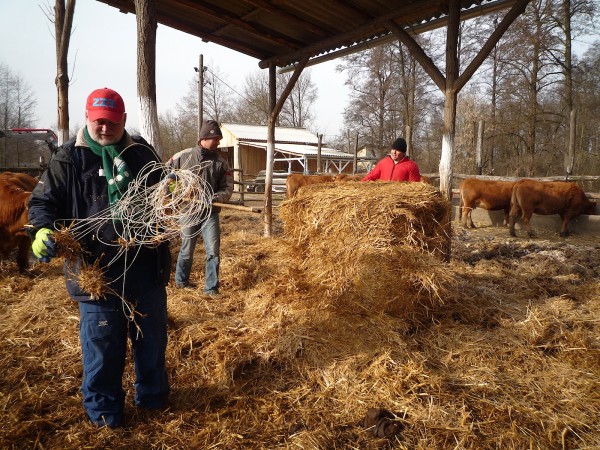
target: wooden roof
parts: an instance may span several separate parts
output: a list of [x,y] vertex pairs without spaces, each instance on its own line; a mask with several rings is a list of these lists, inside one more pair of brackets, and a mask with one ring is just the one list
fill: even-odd
[[[352,51],[353,47],[368,44],[384,38],[393,38],[388,25],[390,21],[406,29],[418,32],[435,22],[439,27],[447,13],[450,0],[155,0],[157,19],[159,23],[259,59],[262,69],[272,63],[280,67],[294,64],[307,56],[313,58],[343,49]],[[471,17],[496,9],[510,7],[514,1],[508,0],[459,0],[462,10],[461,17]],[[135,13],[134,0],[97,0],[127,13]]]

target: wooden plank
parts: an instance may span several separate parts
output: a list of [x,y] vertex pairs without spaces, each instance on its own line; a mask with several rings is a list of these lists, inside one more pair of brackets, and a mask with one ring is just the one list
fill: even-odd
[[237,210],[246,212],[255,213],[261,214],[263,209],[259,208],[226,203],[215,202],[211,205],[218,207]]

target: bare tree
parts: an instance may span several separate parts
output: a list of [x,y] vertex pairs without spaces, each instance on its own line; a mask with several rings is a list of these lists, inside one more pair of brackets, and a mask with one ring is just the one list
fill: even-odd
[[[262,70],[251,73],[246,76],[242,93],[242,100],[236,105],[235,120],[242,123],[262,125],[266,125],[268,121],[270,112],[269,105],[269,77],[266,71]],[[316,96],[316,88],[310,77],[310,71],[301,74],[284,103],[277,120],[276,126],[307,127],[312,124],[313,114],[312,110]],[[284,88],[288,83],[292,74],[277,74],[277,98],[281,97]]]
[[344,112],[345,124],[346,128],[359,130],[365,144],[378,149],[378,156],[383,155],[388,148],[390,142],[398,135],[403,134],[404,123],[402,119],[403,115],[399,107],[402,103],[402,99],[396,63],[397,59],[395,54],[397,47],[387,44],[345,57],[343,69],[347,72],[346,84],[351,87],[350,101]]
[[541,129],[548,125],[548,120],[554,120],[553,116],[556,110],[555,106],[543,92],[551,92],[552,87],[558,83],[559,70],[547,49],[555,45],[555,37],[553,31],[554,23],[550,20],[552,9],[551,0],[533,0],[526,11],[515,23],[516,27],[512,36],[511,52],[506,56],[511,60],[509,64],[513,78],[507,80],[511,86],[507,93],[518,100],[518,104],[513,103],[522,117],[522,121],[526,128],[523,133],[519,133],[520,146],[521,150],[517,155],[519,168],[517,174],[527,176],[533,176],[539,163],[538,159],[546,149],[540,140],[547,132]]
[[[345,128],[349,130],[360,130],[361,145],[377,148],[377,156],[382,156],[389,148],[389,144],[398,136],[408,137],[411,150],[414,156],[414,149],[428,147],[421,141],[427,138],[424,118],[440,106],[432,94],[431,83],[421,68],[403,45],[395,43],[356,54],[344,59],[344,63],[337,70],[345,70],[347,74],[346,84],[352,88],[349,104],[345,109]],[[429,46],[429,37],[422,38],[423,45]],[[411,136],[405,136],[409,128]]]
[[221,72],[218,66],[208,67],[205,76],[204,97],[204,106],[205,116],[209,117],[218,122],[224,122],[231,121],[234,116],[234,108],[233,91],[227,82],[226,75]]
[[[596,41],[584,55],[574,74],[575,98],[575,103],[579,105],[577,136],[577,146],[580,150],[579,154],[575,161],[574,169],[577,173],[585,175],[597,175],[600,171],[600,123],[597,118],[600,107],[600,41]],[[596,185],[596,193],[599,187]]]
[[574,59],[572,48],[573,40],[585,32],[589,32],[598,8],[597,2],[590,0],[555,0],[552,8],[553,12],[552,16],[557,34],[557,41],[559,45],[555,48],[547,48],[557,65],[562,68],[564,79],[564,85],[562,99],[562,124],[565,153],[564,168],[567,176],[572,174],[575,160],[575,137],[576,131],[575,112],[577,108],[574,101],[574,90],[573,81]]
[[161,138],[161,142],[163,147],[163,159],[166,160],[178,151],[195,145],[197,138],[197,125],[195,116],[181,115],[176,115],[170,111],[159,116],[159,122]]
[[269,114],[269,95],[268,73],[265,71],[256,71],[246,75],[242,92],[242,99],[238,102],[235,114],[236,120],[241,123],[261,125],[267,125]]
[[[36,118],[35,113],[37,101],[27,82],[21,76],[13,74],[5,64],[0,63],[0,130],[7,130],[13,128],[33,128]],[[38,147],[28,143],[4,139],[0,139],[0,167],[5,167],[9,165],[18,166],[22,162],[37,162],[37,158],[31,153]]]
[[[298,79],[283,107],[279,117],[280,123],[287,126],[308,128],[312,123],[314,119],[313,106],[317,98],[317,89],[310,76],[310,71],[305,71]],[[282,75],[278,81],[278,86],[285,86],[289,81],[292,75],[290,72]]]

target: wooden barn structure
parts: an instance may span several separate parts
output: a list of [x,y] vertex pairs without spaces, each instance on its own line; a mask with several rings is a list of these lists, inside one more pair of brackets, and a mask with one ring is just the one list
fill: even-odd
[[[265,235],[272,235],[272,206],[271,189],[275,150],[275,125],[284,103],[305,67],[392,41],[399,41],[407,48],[444,95],[445,100],[442,150],[439,167],[441,192],[450,199],[452,195],[452,169],[457,101],[457,95],[491,52],[507,29],[525,9],[530,0],[354,0],[350,1],[290,0],[97,0],[117,8],[124,13],[136,13],[138,33],[138,96],[140,100],[141,130],[145,136],[157,136],[158,118],[156,107],[155,66],[156,28],[157,22],[257,58],[259,67],[269,71],[269,111],[265,191]],[[461,74],[459,60],[459,30],[461,21],[501,10],[508,10],[478,53],[466,66]],[[441,70],[414,38],[415,34],[446,26],[446,46],[445,71]],[[281,91],[281,97],[277,98],[276,69],[294,71],[288,83]]]
[[[308,174],[318,172],[351,173],[353,169],[354,155],[342,152],[335,149],[320,145],[318,136],[303,128],[281,127],[275,127],[275,133],[276,139],[274,143],[274,162],[273,169],[290,173],[294,172]],[[266,167],[268,147],[268,127],[252,125],[228,123],[222,123],[221,128],[223,136],[219,146],[221,151],[225,150],[231,167],[235,169],[235,176],[255,176]],[[320,168],[317,164],[320,156]]]

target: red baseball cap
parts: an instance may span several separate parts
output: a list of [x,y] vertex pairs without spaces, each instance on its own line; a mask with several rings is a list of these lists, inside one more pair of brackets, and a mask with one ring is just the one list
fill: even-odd
[[99,119],[105,119],[114,122],[120,122],[123,118],[125,111],[124,103],[122,97],[114,90],[107,88],[101,88],[93,91],[88,97],[86,107],[87,114],[90,121],[95,121]]

